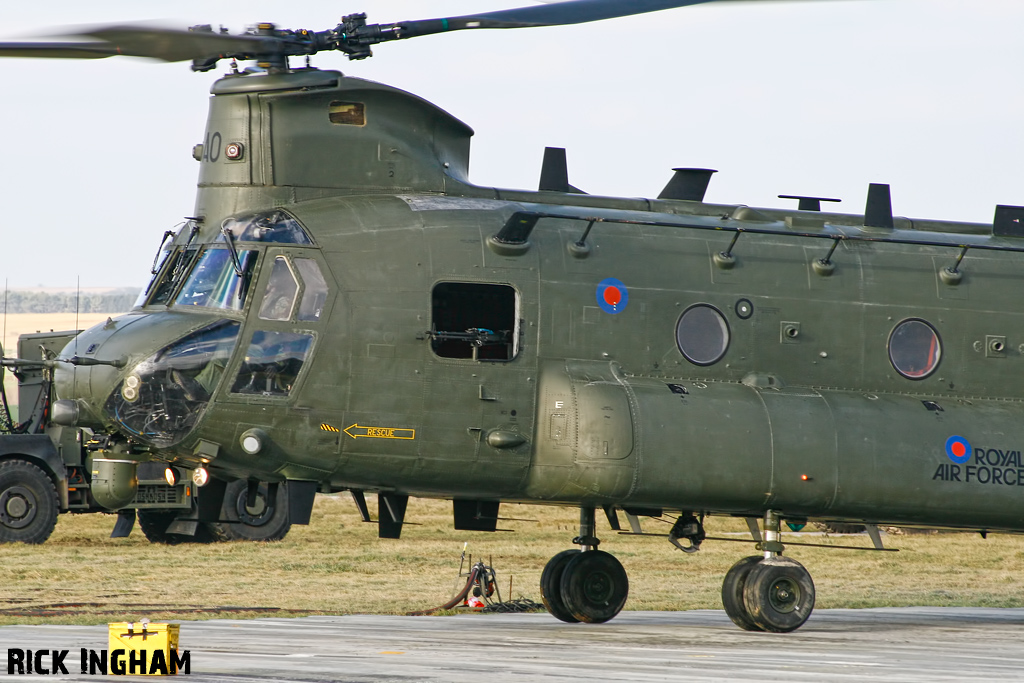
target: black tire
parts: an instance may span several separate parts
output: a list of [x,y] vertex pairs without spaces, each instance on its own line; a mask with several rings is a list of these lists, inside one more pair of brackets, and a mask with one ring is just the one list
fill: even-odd
[[287,535],[291,525],[288,513],[287,485],[283,483],[279,485],[274,506],[267,505],[268,497],[268,485],[262,482],[258,488],[256,508],[246,507],[247,481],[237,480],[227,484],[222,511],[222,519],[230,520],[234,523],[211,523],[207,525],[211,533],[220,541],[279,541]]
[[577,620],[587,623],[603,623],[615,617],[622,609],[628,597],[628,577],[620,562],[613,556],[603,551],[595,550],[581,553],[569,561],[564,568],[561,581],[561,595],[566,607]]
[[30,544],[42,544],[48,539],[56,525],[59,508],[56,489],[51,479],[42,469],[26,461],[20,460],[9,460],[0,463],[0,543],[20,542]]
[[815,602],[815,590],[810,575],[804,567],[794,560],[779,556],[766,559],[752,568],[747,577],[743,594],[745,607],[754,623],[764,631],[775,632],[790,632],[802,626],[810,616]]
[[195,534],[191,536],[183,534],[168,533],[167,529],[180,513],[176,510],[164,510],[144,509],[138,511],[138,522],[143,533],[151,543],[170,545],[193,543],[210,543],[218,541],[205,524],[198,524]]
[[744,602],[744,588],[751,570],[763,560],[764,556],[748,556],[735,563],[726,574],[722,586],[722,600],[725,611],[731,620],[742,629],[748,631],[762,631],[747,611]]
[[543,570],[540,583],[542,600],[550,614],[560,620],[567,623],[575,623],[579,621],[568,609],[562,597],[561,588],[561,583],[565,567],[573,559],[581,553],[580,549],[569,549],[561,552],[552,557]]

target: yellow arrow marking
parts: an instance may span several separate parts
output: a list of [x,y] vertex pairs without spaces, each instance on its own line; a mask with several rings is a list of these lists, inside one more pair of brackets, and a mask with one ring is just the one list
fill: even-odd
[[394,428],[363,426],[354,423],[343,431],[353,439],[362,437],[411,440],[415,439],[415,429],[403,428]]

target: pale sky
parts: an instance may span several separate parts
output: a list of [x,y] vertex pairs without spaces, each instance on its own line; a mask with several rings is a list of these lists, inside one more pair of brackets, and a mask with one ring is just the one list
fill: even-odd
[[[437,103],[475,129],[470,180],[481,185],[535,190],[544,146],[567,147],[571,183],[589,192],[616,196],[657,196],[676,166],[716,167],[707,201],[774,207],[793,206],[778,193],[841,197],[840,211],[861,214],[869,182],[890,183],[897,216],[990,222],[996,204],[1024,205],[1024,40],[1024,3],[1019,0],[831,0],[711,4],[577,26],[511,31],[467,31],[377,46],[372,59],[352,63],[336,52],[316,55],[313,65],[396,85]],[[144,284],[160,235],[192,213],[198,166],[190,152],[203,136],[209,87],[228,65],[206,74],[191,74],[187,63],[166,64],[133,57],[92,61],[6,59],[2,63],[0,194],[6,207],[0,275],[12,288],[37,286],[127,286]],[[370,0],[230,3],[218,1],[51,0],[45,3],[4,3],[0,10],[0,42],[52,35],[69,25],[100,25],[157,20],[163,25],[224,24],[234,32],[261,20],[286,27],[323,30],[337,24],[342,13],[366,12],[370,23],[451,16],[531,4],[514,0]]]

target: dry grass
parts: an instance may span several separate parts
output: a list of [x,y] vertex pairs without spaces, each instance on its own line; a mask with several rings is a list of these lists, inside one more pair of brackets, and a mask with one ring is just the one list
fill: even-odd
[[[540,523],[507,521],[498,525],[516,533],[453,532],[448,502],[410,500],[408,520],[422,525],[407,525],[401,540],[378,540],[375,525],[361,523],[348,495],[319,496],[310,527],[294,527],[284,542],[269,544],[236,543],[169,547],[149,544],[137,528],[128,539],[107,539],[114,517],[101,515],[63,516],[50,540],[44,546],[0,545],[0,623],[102,623],[116,620],[263,616],[258,608],[279,608],[271,614],[401,613],[442,604],[453,592],[463,541],[476,558],[491,557],[504,594],[512,576],[512,594],[539,600],[538,577],[549,557],[568,547],[578,521],[576,510],[530,506],[503,506],[503,516],[536,519]],[[902,549],[898,554],[791,547],[789,554],[807,565],[817,583],[819,608],[915,605],[1023,606],[1024,596],[1016,576],[1024,554],[1024,537],[992,536],[986,541],[973,533],[887,537],[886,544]],[[602,521],[599,526],[604,548],[619,557],[629,573],[632,587],[627,610],[719,609],[721,578],[734,561],[754,551],[746,544],[708,541],[699,553],[684,556],[662,538],[617,536]],[[746,527],[733,519],[710,518],[709,535],[740,532]],[[865,536],[830,538],[811,536],[798,540],[853,545],[870,544]],[[46,605],[64,605],[39,616],[27,616]],[[646,530],[664,532],[668,526],[646,521]],[[196,611],[219,607],[240,607],[243,611]]]

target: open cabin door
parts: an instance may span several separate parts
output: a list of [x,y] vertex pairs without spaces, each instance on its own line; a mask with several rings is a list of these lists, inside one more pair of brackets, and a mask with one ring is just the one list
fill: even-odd
[[438,472],[466,496],[493,497],[515,492],[526,474],[532,443],[537,359],[535,328],[530,323],[536,316],[536,283],[509,280],[477,282],[453,279],[436,282],[431,289],[431,313],[426,384],[430,446],[429,457],[437,458]]

